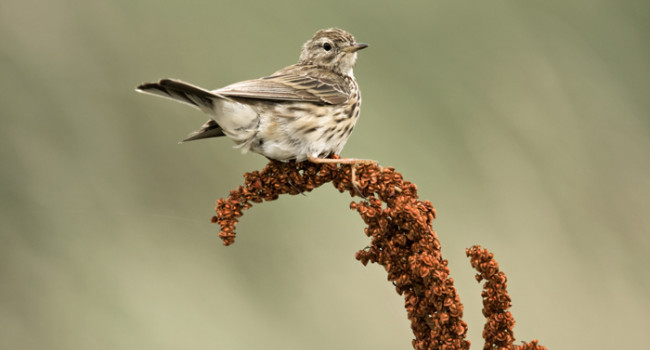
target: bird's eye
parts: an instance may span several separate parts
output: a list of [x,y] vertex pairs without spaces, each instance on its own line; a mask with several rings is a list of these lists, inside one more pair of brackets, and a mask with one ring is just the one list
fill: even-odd
[[326,51],[330,51],[332,48],[331,44],[327,42],[326,41],[323,45],[323,49]]

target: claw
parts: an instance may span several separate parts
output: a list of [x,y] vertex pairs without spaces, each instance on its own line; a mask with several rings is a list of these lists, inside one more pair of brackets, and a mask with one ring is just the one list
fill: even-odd
[[357,185],[356,176],[356,169],[358,165],[358,163],[355,163],[351,165],[351,184],[355,191],[361,198],[366,199],[366,197],[360,190]]
[[357,194],[361,197],[365,199],[366,197],[360,190],[357,184],[356,173],[356,169],[359,164],[371,164],[377,166],[378,162],[373,160],[363,159],[342,158],[338,159],[326,158],[321,158],[309,157],[308,160],[313,163],[321,164],[325,163],[332,164],[349,164],[351,167],[351,184]]

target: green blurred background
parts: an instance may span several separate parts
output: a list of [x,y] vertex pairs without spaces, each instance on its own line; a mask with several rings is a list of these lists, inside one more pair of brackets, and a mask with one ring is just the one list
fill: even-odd
[[241,220],[235,245],[223,248],[217,234],[220,227],[210,223],[215,201],[240,184],[243,172],[262,168],[267,160],[255,154],[241,155],[227,139],[176,144],[207,119],[201,113],[183,105],[133,92],[135,85],[170,76],[210,88],[266,75],[297,60],[300,47],[317,29],[339,26],[372,46],[361,52],[355,73],[365,96],[362,116],[343,156],[375,159],[402,172],[439,211],[435,226],[462,300],[473,348],[482,348],[481,289],[463,249],[477,243],[492,250],[508,276],[518,341],[537,338],[549,348],[613,349],[637,347],[650,327],[650,14],[648,1],[420,1],[416,2],[288,1],[7,1],[0,2],[0,158],[0,349],[410,349],[412,336],[402,302],[379,265],[362,266],[353,255],[368,243],[360,217],[348,208],[349,198],[327,185],[305,196],[286,197],[252,208]]

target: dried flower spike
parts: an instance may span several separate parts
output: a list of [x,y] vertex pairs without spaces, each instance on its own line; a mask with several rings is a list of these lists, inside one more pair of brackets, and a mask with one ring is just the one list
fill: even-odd
[[[382,168],[374,164],[361,164],[356,167],[356,179],[353,186],[351,166],[347,165],[283,162],[271,161],[263,170],[244,174],[245,185],[231,192],[227,199],[219,199],[212,222],[220,224],[222,230],[219,235],[226,246],[235,242],[235,226],[245,209],[249,209],[253,204],[277,199],[281,194],[297,194],[310,191],[330,181],[341,193],[346,191],[352,196],[363,196],[364,200],[350,203],[350,208],[357,211],[367,225],[365,232],[371,239],[370,245],[356,253],[355,258],[365,265],[369,262],[378,263],[386,269],[388,277],[400,295],[404,296],[407,313],[415,338],[411,343],[416,350],[433,349],[443,349],[448,350],[469,349],[470,343],[466,340],[467,324],[462,320],[463,308],[449,273],[446,260],[442,258],[440,242],[431,225],[437,214],[430,201],[419,201],[415,184],[403,180],[403,176],[392,168]],[[498,271],[498,267],[489,253],[481,253],[480,248],[467,252],[472,258],[472,263],[481,273],[480,278],[495,282],[490,292],[484,291],[484,314],[489,318],[484,335],[486,339],[486,348],[499,348],[544,349],[535,342],[513,347],[512,327],[514,323],[510,314],[505,311],[510,305],[510,300],[505,291],[505,276]]]
[[512,314],[508,311],[511,305],[511,299],[507,292],[507,279],[505,274],[499,270],[498,263],[494,259],[494,255],[486,249],[482,249],[481,246],[476,245],[465,250],[467,255],[470,258],[471,264],[478,272],[476,278],[478,282],[485,280],[482,295],[484,308],[483,313],[487,320],[484,327],[483,336],[485,340],[485,344],[483,349],[514,349],[541,350],[546,348],[537,344],[537,340],[514,347],[514,339],[513,330],[515,323]]

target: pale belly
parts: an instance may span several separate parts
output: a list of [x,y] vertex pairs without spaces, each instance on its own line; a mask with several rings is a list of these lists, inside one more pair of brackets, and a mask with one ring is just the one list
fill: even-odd
[[310,103],[295,102],[282,104],[267,112],[260,111],[260,121],[257,131],[248,144],[250,151],[263,155],[267,158],[284,161],[293,160],[302,161],[310,158],[320,158],[332,155],[338,155],[345,145],[355,125],[359,112],[358,104],[352,110],[343,105],[318,105]]

